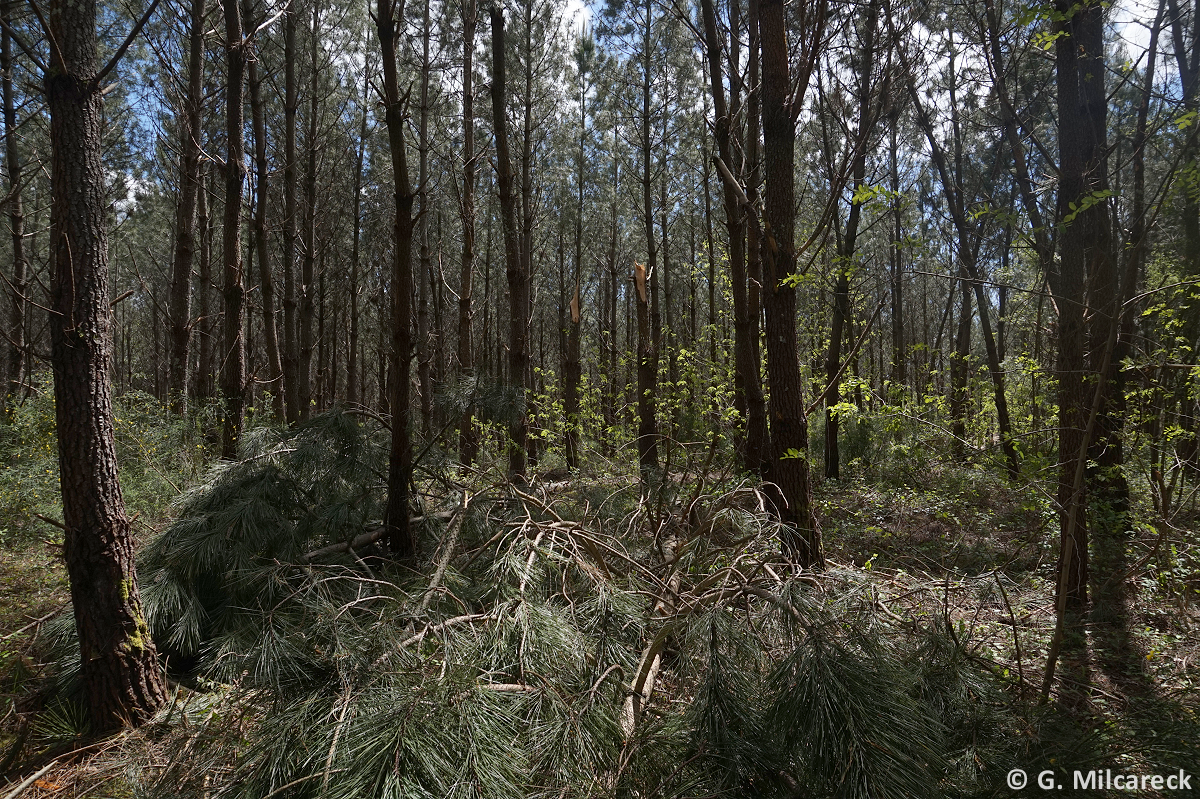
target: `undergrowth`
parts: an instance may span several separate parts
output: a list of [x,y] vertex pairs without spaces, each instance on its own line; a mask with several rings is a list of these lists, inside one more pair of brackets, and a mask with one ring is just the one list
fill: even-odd
[[[1194,702],[1169,690],[1153,698],[1156,738],[1131,714],[1119,723],[1057,703],[1039,709],[1031,700],[1051,627],[1035,539],[1043,536],[1044,508],[999,491],[984,475],[961,474],[947,493],[921,483],[896,494],[823,489],[820,506],[832,557],[826,573],[799,572],[777,557],[777,527],[764,512],[756,484],[712,470],[704,449],[674,452],[675,473],[648,483],[612,464],[520,490],[504,480],[500,463],[468,471],[431,456],[418,471],[420,560],[398,564],[379,548],[387,438],[372,419],[331,412],[291,431],[260,430],[244,439],[241,461],[217,466],[179,501],[175,521],[143,549],[138,566],[148,618],[173,674],[173,701],[121,756],[123,779],[137,797],[611,797],[802,796],[854,799],[1003,796],[1006,771],[1126,763],[1144,766],[1196,763]],[[57,670],[37,734],[47,742],[81,732],[75,708],[73,623],[64,615],[54,635]],[[915,530],[938,523],[990,550],[914,540]],[[878,547],[858,563],[849,555]]]

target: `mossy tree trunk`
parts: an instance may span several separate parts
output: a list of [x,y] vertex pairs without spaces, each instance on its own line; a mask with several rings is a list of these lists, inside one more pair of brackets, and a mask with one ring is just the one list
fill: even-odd
[[52,312],[50,318],[64,532],[64,549],[80,645],[82,682],[94,725],[101,730],[146,722],[166,700],[165,682],[148,629],[135,580],[133,539],[118,480],[110,381],[112,319],[109,296],[105,172],[101,157],[103,114],[97,66],[96,6],[94,0],[55,0],[50,7],[50,32],[55,44],[44,83],[51,119],[52,200],[51,207]]

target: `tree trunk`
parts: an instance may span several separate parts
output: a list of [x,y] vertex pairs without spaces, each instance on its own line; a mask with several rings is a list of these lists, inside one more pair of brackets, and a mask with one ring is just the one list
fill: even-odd
[[651,4],[647,1],[643,28],[642,79],[642,89],[640,126],[642,210],[648,261],[639,273],[635,268],[634,278],[636,291],[638,340],[637,365],[638,451],[640,468],[644,471],[658,467],[658,445],[656,415],[658,351],[656,347],[658,336],[652,316],[653,290],[656,279],[657,257],[652,196],[653,183],[651,129],[653,83],[652,78],[653,65],[650,44],[652,17]]
[[[1086,35],[1091,24],[1102,24],[1102,10],[1099,4],[1076,10],[1062,0],[1054,5],[1064,20],[1058,24],[1063,34],[1056,42],[1056,76],[1058,93],[1060,162],[1059,173],[1058,217],[1061,222],[1059,269],[1051,274],[1051,283],[1059,313],[1057,369],[1058,376],[1059,434],[1060,577],[1058,598],[1060,608],[1070,616],[1081,612],[1087,603],[1088,567],[1087,503],[1085,487],[1076,481],[1079,458],[1086,457],[1085,433],[1089,402],[1085,378],[1085,355],[1084,290],[1088,261],[1092,257],[1094,226],[1099,220],[1086,211],[1074,214],[1092,190],[1088,174],[1098,167],[1099,156],[1081,85],[1089,67],[1078,51],[1095,43]],[[1107,220],[1106,203],[1095,203]],[[1104,82],[1101,76],[1088,77]]]
[[509,460],[509,475],[516,479],[523,479],[526,471],[526,451],[529,421],[523,406],[528,393],[529,345],[529,281],[521,251],[514,186],[514,178],[509,145],[505,93],[506,79],[505,56],[505,37],[503,11],[498,8],[491,8],[491,21],[493,36],[493,73],[491,90],[496,156],[496,168],[504,233],[506,272],[509,289],[510,317],[509,364],[508,382],[512,391],[519,396],[514,397],[515,416],[510,425]]
[[412,469],[412,450],[409,426],[409,393],[411,345],[412,245],[415,222],[412,211],[417,197],[410,184],[404,132],[406,121],[399,85],[396,45],[399,38],[395,16],[397,9],[392,0],[378,0],[376,22],[383,60],[383,102],[393,176],[395,200],[394,243],[391,296],[392,300],[391,369],[388,396],[392,417],[388,477],[388,495],[384,520],[391,550],[401,558],[412,559],[417,555],[416,540],[409,524],[409,485]]
[[81,679],[94,727],[106,731],[128,723],[139,724],[149,720],[166,699],[166,687],[142,608],[134,570],[134,544],[118,478],[109,374],[112,346],[106,219],[108,204],[101,153],[103,124],[102,93],[97,80],[96,8],[94,0],[55,1],[49,6],[50,35],[55,44],[44,83],[50,114],[52,185],[51,217],[52,309],[50,321],[64,534],[64,550],[81,653]]
[[201,121],[203,98],[203,73],[205,0],[193,0],[191,7],[188,48],[188,74],[186,92],[182,100],[182,113],[178,121],[181,153],[179,194],[176,207],[174,252],[169,302],[171,350],[169,357],[167,386],[172,411],[180,415],[186,411],[188,366],[192,322],[191,317],[191,276],[196,247],[196,201],[200,191]]
[[431,259],[429,241],[429,219],[430,215],[428,186],[430,141],[429,137],[430,29],[429,4],[425,2],[422,20],[422,48],[420,78],[420,107],[418,127],[418,183],[420,198],[418,242],[419,256],[417,338],[416,353],[417,357],[422,437],[428,442],[432,435],[432,417],[431,340],[429,297],[431,285]]
[[570,319],[566,351],[564,375],[565,382],[564,413],[566,419],[565,448],[567,467],[573,470],[578,468],[581,424],[579,391],[582,375],[581,357],[582,297],[581,289],[582,275],[584,202],[586,175],[587,115],[587,100],[591,52],[591,39],[581,41],[577,58],[577,66],[579,70],[579,112],[580,130],[576,180],[577,184],[574,266],[574,294],[570,306]]
[[222,439],[222,458],[236,459],[238,442],[244,421],[244,394],[246,375],[243,317],[244,292],[240,218],[244,165],[244,139],[243,83],[246,58],[242,40],[242,26],[239,0],[221,0],[225,19],[227,81],[225,191],[223,221],[223,294],[224,314],[221,377],[221,388],[224,405],[224,419]]
[[903,233],[898,158],[897,129],[900,123],[898,107],[894,107],[889,126],[889,167],[892,196],[891,201],[893,214],[891,258],[890,267],[891,331],[892,344],[891,367],[891,377],[896,389],[904,390],[906,382],[906,358],[903,289],[903,251],[901,243]]
[[213,334],[214,326],[212,318],[212,222],[208,204],[209,187],[207,174],[202,164],[197,210],[200,239],[198,286],[199,305],[198,328],[197,376],[195,392],[197,397],[209,401],[213,396]]
[[296,193],[298,185],[296,143],[297,115],[299,102],[294,63],[299,59],[296,49],[296,20],[299,13],[286,13],[284,17],[284,59],[285,81],[284,116],[284,213],[282,243],[282,265],[284,289],[284,336],[283,361],[287,423],[293,424],[300,420],[301,397],[295,270],[297,227]]
[[[838,479],[840,475],[839,438],[839,417],[834,407],[840,402],[839,374],[841,367],[843,338],[846,326],[852,322],[849,294],[849,277],[854,268],[858,231],[861,218],[862,203],[853,200],[865,184],[867,151],[879,110],[873,106],[872,74],[874,70],[876,29],[878,25],[879,2],[872,0],[864,23],[863,42],[855,60],[858,67],[858,117],[851,168],[852,184],[852,197],[841,249],[835,262],[836,278],[831,336],[826,358],[825,429],[825,478]],[[840,183],[832,172],[831,183]],[[841,191],[841,185],[830,186],[836,191]]]
[[260,282],[264,333],[270,378],[266,383],[272,392],[273,412],[277,421],[283,422],[286,417],[286,406],[284,394],[284,381],[276,321],[274,283],[269,257],[269,244],[266,221],[269,195],[269,173],[267,156],[265,120],[257,58],[250,58],[248,65],[252,126],[255,142],[255,167],[256,171],[255,194],[254,235]]
[[608,258],[609,289],[608,294],[609,305],[607,334],[608,353],[608,390],[604,399],[605,419],[604,449],[606,456],[611,455],[615,446],[616,433],[619,420],[617,415],[618,377],[617,317],[618,309],[618,297],[620,284],[619,269],[617,262],[617,244],[618,236],[617,223],[618,213],[617,202],[620,172],[620,167],[615,148],[616,136],[613,140],[614,147],[609,229]]
[[465,465],[472,465],[478,456],[479,442],[478,432],[473,419],[473,408],[477,377],[475,370],[472,331],[472,285],[475,255],[475,232],[476,224],[475,201],[475,119],[473,99],[473,61],[478,11],[476,0],[463,0],[462,14],[463,28],[462,106],[463,116],[463,184],[461,206],[463,233],[462,263],[460,273],[457,341],[457,354],[461,378],[468,384],[471,395],[466,403],[459,424],[459,447],[460,461]]
[[11,348],[8,362],[7,382],[4,388],[6,412],[12,408],[24,379],[26,348],[25,328],[26,324],[27,261],[25,250],[24,214],[22,200],[23,178],[21,174],[21,161],[16,132],[16,118],[12,76],[13,76],[12,43],[9,29],[12,5],[6,4],[0,10],[4,23],[0,38],[0,72],[2,76],[3,110],[6,167],[8,172],[10,196],[8,202],[13,264],[11,289],[12,293],[10,327]]
[[[735,407],[745,413],[746,429],[741,448],[744,469],[753,474],[763,474],[766,461],[767,442],[765,408],[756,353],[757,314],[751,312],[748,294],[746,209],[741,206],[738,188],[724,181],[722,185],[729,247],[730,276],[734,310]],[[708,61],[710,89],[715,111],[715,136],[719,158],[731,174],[736,167],[734,160],[733,120],[737,117],[740,105],[737,76],[740,69],[737,43],[737,0],[730,3],[731,29],[736,32],[729,43],[730,104],[726,102],[721,64],[723,37],[719,36],[713,0],[702,0],[702,12]],[[757,43],[757,33],[752,29],[752,64],[755,56],[753,45]],[[752,11],[751,26],[755,22]]]
[[315,402],[313,359],[316,342],[312,328],[316,317],[315,297],[315,284],[316,250],[318,118],[319,107],[318,64],[320,4],[314,0],[312,7],[312,24],[310,42],[309,109],[306,147],[305,192],[306,213],[302,239],[303,249],[299,317],[299,357],[297,377],[300,419],[310,419]]
[[[957,282],[960,300],[960,307],[950,372],[951,372],[949,406],[953,438],[952,452],[955,459],[961,461],[965,459],[966,421],[969,392],[968,385],[970,372],[971,334],[973,319],[971,292],[965,267],[960,263]],[[966,247],[965,236],[959,235],[959,249]]]
[[[1088,369],[1104,388],[1100,391],[1094,433],[1089,442],[1088,494],[1102,510],[1093,516],[1094,536],[1116,541],[1127,529],[1130,489],[1123,472],[1124,385],[1122,362],[1129,338],[1118,335],[1122,308],[1120,278],[1115,250],[1110,200],[1104,199],[1081,211],[1075,222],[1084,226],[1089,248],[1087,255],[1087,337],[1089,353]],[[1089,136],[1084,156],[1087,194],[1101,197],[1108,191],[1107,118],[1103,18],[1085,13],[1080,17],[1077,34],[1081,47],[1081,74],[1087,76],[1080,81],[1084,120]],[[1200,219],[1200,206],[1191,205],[1192,221]]]
[[[769,470],[772,448],[761,374],[760,324],[762,313],[762,238],[760,225],[752,224],[747,227],[747,293],[746,315],[748,324],[746,334],[749,345],[749,361],[752,366],[745,385],[746,393],[747,441],[748,464],[757,457],[757,474],[764,477]],[[761,116],[759,0],[748,0],[749,51],[747,105],[746,109],[747,125],[745,143],[748,200],[752,208],[758,208],[762,178],[762,162],[760,142]]]
[[359,360],[358,356],[360,331],[359,296],[360,243],[362,230],[361,198],[367,131],[368,97],[369,83],[364,79],[364,92],[356,161],[353,208],[354,224],[352,246],[349,297],[350,309],[346,394],[347,402],[352,406],[360,403],[359,368]]
[[809,475],[807,419],[803,400],[796,328],[796,290],[789,280],[795,274],[796,262],[794,243],[795,190],[794,185],[795,122],[824,25],[824,4],[806,7],[800,25],[803,62],[796,82],[790,72],[784,0],[762,0],[760,20],[762,56],[762,103],[765,167],[765,301],[771,434],[774,451],[770,478],[776,487],[775,508],[782,523],[781,541],[785,555],[806,567],[820,567],[823,563],[819,530],[812,512]]

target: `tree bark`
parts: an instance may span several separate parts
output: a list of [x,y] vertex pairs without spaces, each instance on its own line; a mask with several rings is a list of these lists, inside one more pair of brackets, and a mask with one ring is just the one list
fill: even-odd
[[11,236],[13,265],[11,289],[12,295],[9,333],[11,348],[8,361],[7,382],[4,388],[6,410],[11,409],[24,379],[26,356],[25,328],[26,324],[27,260],[25,252],[25,238],[22,190],[23,182],[20,153],[16,133],[16,118],[12,76],[13,72],[12,43],[9,28],[12,18],[11,5],[5,4],[0,11],[3,16],[4,25],[0,35],[0,70],[2,78],[5,159],[9,182],[8,210]]
[[419,253],[417,339],[416,349],[422,437],[427,441],[432,437],[432,411],[433,407],[431,365],[432,358],[429,295],[431,287],[431,260],[429,240],[429,219],[430,215],[428,186],[430,141],[429,137],[430,29],[429,4],[425,2],[422,18],[422,43],[420,73],[420,106],[418,126],[418,189],[420,193],[420,210],[418,216],[418,249]]
[[[767,441],[765,408],[756,353],[757,315],[751,313],[749,305],[746,244],[747,240],[746,211],[741,205],[737,187],[722,182],[729,250],[729,259],[734,311],[735,406],[746,413],[746,430],[741,449],[743,467],[750,473],[763,475],[766,463]],[[736,76],[740,68],[735,59],[737,36],[737,0],[730,3],[731,29],[735,32],[729,43],[730,59],[729,71],[731,103],[726,102],[721,64],[723,38],[718,33],[716,15],[712,0],[702,0],[702,14],[708,63],[710,87],[715,113],[715,136],[719,158],[730,171],[735,170],[733,124],[740,102]]]
[[208,204],[209,187],[207,174],[202,164],[197,206],[198,225],[200,240],[198,287],[199,305],[197,347],[196,397],[205,400],[212,399],[214,391],[213,348],[212,290],[213,286],[212,271],[212,221]]
[[580,40],[575,60],[579,73],[579,148],[577,158],[577,186],[574,253],[574,292],[570,307],[570,316],[565,359],[564,414],[566,418],[565,453],[568,468],[572,470],[578,468],[580,441],[580,385],[582,376],[581,355],[582,303],[583,299],[581,290],[582,276],[584,200],[586,181],[587,109],[587,94],[590,86],[589,75],[594,45],[591,38]]
[[[1085,486],[1076,486],[1075,476],[1079,457],[1086,457],[1085,433],[1089,402],[1085,381],[1085,354],[1084,291],[1086,271],[1093,247],[1091,228],[1100,221],[1085,210],[1078,212],[1091,190],[1089,177],[1097,166],[1097,141],[1089,119],[1081,84],[1089,66],[1080,50],[1094,45],[1087,28],[1102,23],[1102,8],[1097,4],[1076,10],[1063,0],[1054,5],[1063,18],[1058,27],[1062,35],[1056,41],[1056,78],[1058,94],[1060,163],[1059,170],[1058,218],[1063,226],[1059,237],[1061,246],[1058,271],[1051,273],[1051,283],[1059,313],[1059,342],[1056,369],[1058,378],[1059,432],[1060,579],[1058,597],[1061,608],[1070,616],[1081,612],[1087,604],[1088,564],[1087,500]],[[1107,204],[1096,203],[1107,219]]]
[[240,221],[245,152],[243,135],[244,121],[243,96],[245,64],[246,60],[239,0],[221,0],[225,21],[227,76],[225,192],[223,219],[223,294],[224,315],[221,373],[221,388],[224,407],[224,420],[222,438],[222,458],[236,459],[238,442],[244,421],[244,396],[246,369],[243,315],[244,295]]
[[408,501],[412,467],[412,450],[409,426],[409,395],[411,343],[412,247],[415,223],[413,212],[416,195],[410,183],[405,139],[406,111],[400,95],[396,47],[401,33],[396,30],[396,7],[393,0],[377,0],[376,23],[383,60],[383,102],[393,176],[395,199],[394,241],[391,296],[392,300],[391,356],[388,398],[392,417],[388,475],[388,495],[384,521],[391,550],[402,559],[414,559],[417,554],[416,539],[409,524]]
[[347,401],[351,406],[360,403],[359,350],[360,327],[359,296],[360,245],[362,230],[361,200],[367,131],[368,98],[369,84],[364,79],[364,93],[361,111],[361,117],[356,160],[353,209],[354,218],[349,295],[350,309],[346,393]]
[[101,731],[148,721],[166,699],[165,684],[142,607],[134,570],[134,544],[118,478],[109,374],[112,346],[107,250],[105,170],[101,157],[103,120],[102,95],[97,79],[96,6],[94,0],[53,1],[49,10],[50,36],[55,43],[44,83],[51,119],[51,261],[53,267],[50,326],[64,528],[64,550],[81,653],[81,677],[94,726]]
[[463,185],[461,203],[463,242],[459,287],[457,341],[457,353],[461,379],[470,386],[471,397],[467,401],[459,423],[459,460],[465,465],[472,465],[478,456],[479,440],[473,416],[473,406],[477,377],[475,370],[472,331],[472,286],[475,255],[476,214],[475,209],[475,168],[476,164],[475,141],[474,86],[473,80],[475,36],[478,18],[477,0],[463,0],[462,13],[463,31],[462,105],[464,139],[463,144]]
[[299,305],[299,355],[297,383],[299,419],[310,419],[315,403],[313,358],[316,342],[313,331],[316,312],[315,304],[316,288],[316,262],[317,172],[319,92],[318,79],[319,26],[320,4],[313,0],[310,43],[309,106],[306,147],[305,190],[305,220],[302,238],[303,253]]
[[760,11],[762,59],[762,103],[765,167],[765,264],[764,303],[766,315],[767,367],[770,390],[769,407],[773,453],[770,478],[776,487],[775,508],[782,523],[781,542],[785,555],[805,567],[823,566],[820,536],[812,511],[809,475],[808,434],[798,354],[795,287],[790,280],[797,270],[794,242],[795,192],[794,182],[795,122],[816,55],[826,9],[822,2],[805,7],[799,24],[803,59],[795,82],[790,70],[784,0],[763,0]]
[[283,422],[286,418],[285,388],[276,319],[274,280],[269,258],[269,243],[267,231],[267,213],[269,197],[269,173],[267,155],[265,118],[257,58],[250,58],[248,65],[252,126],[255,144],[255,193],[254,236],[261,291],[263,326],[270,378],[266,383],[272,391],[273,413],[278,421]]
[[285,81],[284,116],[284,178],[283,182],[284,204],[282,263],[284,290],[284,334],[283,361],[287,422],[292,425],[299,420],[301,405],[299,351],[297,324],[297,301],[295,279],[295,266],[297,230],[297,210],[296,196],[298,184],[296,144],[297,115],[299,102],[295,71],[295,64],[298,58],[296,47],[296,12],[290,10],[284,16],[284,59]]
[[179,414],[186,413],[188,367],[191,332],[191,273],[196,250],[196,204],[200,186],[201,149],[200,145],[203,96],[203,73],[205,0],[192,0],[189,26],[187,87],[182,102],[182,113],[178,121],[181,153],[179,194],[176,206],[175,235],[169,303],[171,351],[169,356],[167,386],[172,412]]
[[510,389],[520,397],[514,397],[515,416],[510,425],[509,460],[509,477],[524,479],[526,469],[526,452],[529,422],[523,405],[528,392],[529,348],[529,281],[522,252],[514,191],[514,177],[509,146],[506,101],[505,37],[503,11],[498,8],[491,8],[491,21],[493,36],[493,71],[491,91],[496,155],[496,168],[504,236],[505,257],[510,309],[509,371],[508,380]]
[[[897,129],[900,123],[898,109],[894,107],[889,127],[889,161],[890,185],[892,193],[891,202],[893,212],[892,243],[890,250],[890,284],[892,337],[891,376],[896,388],[902,390],[906,384],[906,358],[903,291],[903,251],[901,241],[903,236],[898,159]],[[894,97],[893,102],[899,104]]]

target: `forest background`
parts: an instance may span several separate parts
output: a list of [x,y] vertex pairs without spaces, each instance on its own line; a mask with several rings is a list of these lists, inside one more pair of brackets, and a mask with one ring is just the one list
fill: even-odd
[[914,796],[1004,794],[1008,768],[1198,770],[1195,678],[1200,309],[1200,11],[1188,4],[944,3],[612,0],[604,7],[524,0],[500,9],[462,2],[155,0],[144,7],[60,1],[0,6],[6,225],[0,536],[4,544],[5,772],[21,792],[70,782],[102,792],[323,796],[580,794]]

